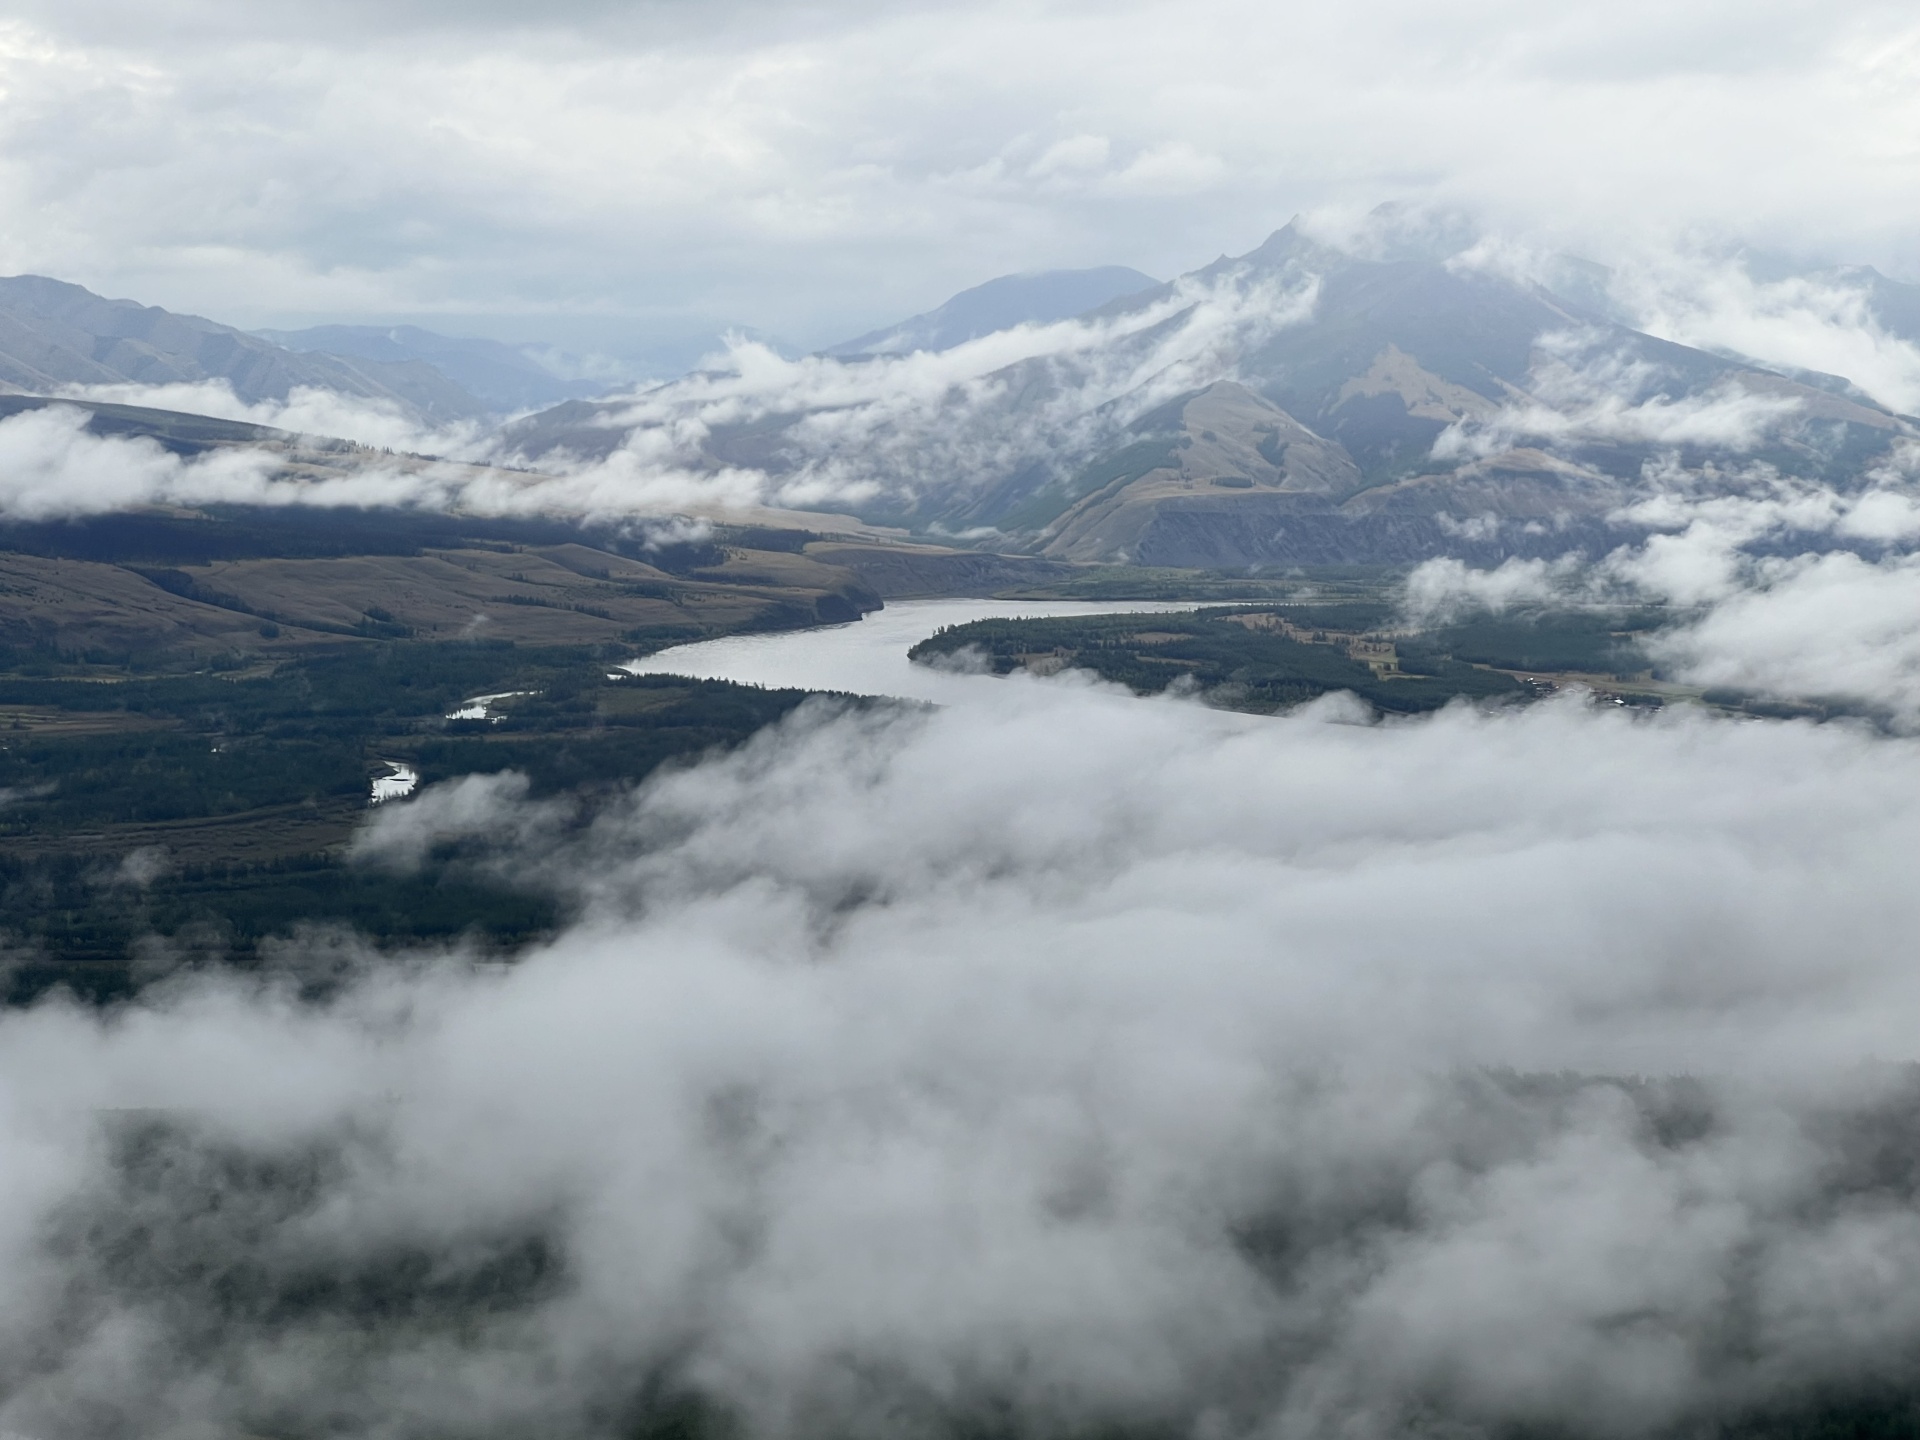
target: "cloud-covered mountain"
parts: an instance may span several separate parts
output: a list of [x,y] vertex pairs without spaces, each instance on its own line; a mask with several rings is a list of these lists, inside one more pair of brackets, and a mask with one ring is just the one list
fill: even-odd
[[422,420],[439,423],[482,416],[490,408],[424,360],[297,353],[271,341],[213,321],[124,300],[103,298],[79,286],[39,276],[0,277],[0,383],[19,391],[48,395],[76,388],[224,384],[242,404],[285,401],[298,390],[325,391],[393,407]]
[[[1744,345],[1721,338],[1708,282],[1697,280],[1698,306],[1669,329],[1698,329],[1715,347],[1680,344],[1621,322],[1633,295],[1598,306],[1612,281],[1594,266],[1521,264],[1466,236],[1392,215],[1335,245],[1290,224],[1255,250],[1059,323],[1018,323],[943,350],[787,361],[753,346],[737,346],[729,369],[699,373],[619,400],[559,407],[508,432],[509,444],[549,463],[639,451],[688,471],[758,475],[783,503],[850,506],[874,520],[981,535],[1064,558],[1178,565],[1407,560],[1438,553],[1557,553],[1586,539],[1607,544],[1619,508],[1675,482],[1721,489],[1774,474],[1856,485],[1910,442],[1915,427],[1886,400],[1902,390],[1865,374],[1853,385],[1820,362],[1835,347],[1778,293]],[[1766,366],[1741,355],[1793,350],[1805,335],[1808,358]],[[1541,269],[1583,298],[1569,299],[1536,278]]]
[[320,354],[351,361],[371,361],[392,365],[424,363],[493,409],[503,412],[528,409],[602,391],[605,385],[589,380],[570,380],[558,376],[518,347],[489,339],[445,336],[413,325],[389,326],[326,325],[297,330],[261,330],[253,333],[285,349],[306,354]]
[[905,354],[918,350],[945,351],[973,339],[1024,324],[1042,324],[1068,319],[1116,300],[1152,289],[1159,283],[1141,272],[1122,265],[1001,277],[961,292],[935,309],[831,347],[822,353],[843,358]]
[[[402,328],[326,327],[276,337],[364,353],[297,352],[216,324],[29,278],[0,285],[22,322],[0,333],[21,389],[222,417],[418,454],[526,464],[566,483],[515,488],[597,514],[695,513],[758,505],[818,509],[1058,560],[1220,567],[1600,554],[1647,531],[1620,517],[1657,494],[1752,494],[1781,479],[1857,492],[1902,469],[1920,441],[1920,291],[1867,270],[1784,270],[1738,255],[1673,257],[1625,273],[1491,242],[1460,218],[1390,210],[1339,236],[1293,223],[1253,250],[1059,320],[1044,307],[1119,289],[1134,271],[1085,272],[991,283],[886,333],[898,353],[796,355],[741,334],[714,367],[610,398],[565,401],[491,435],[470,417],[561,382],[513,347]],[[434,367],[455,370],[498,399],[477,399]]]

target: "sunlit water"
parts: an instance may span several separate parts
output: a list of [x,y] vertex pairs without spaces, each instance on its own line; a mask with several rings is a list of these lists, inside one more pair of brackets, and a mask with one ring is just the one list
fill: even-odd
[[388,761],[387,765],[390,773],[372,779],[370,801],[376,805],[392,800],[404,798],[412,793],[419,781],[419,775],[416,769],[402,763]]
[[910,647],[946,626],[987,618],[1034,618],[1083,615],[1182,612],[1197,608],[1190,602],[1094,602],[943,599],[895,602],[857,622],[805,630],[729,637],[666,649],[621,667],[634,674],[670,674],[767,686],[889,696],[947,704],[961,703],[995,681],[988,677],[955,674],[908,661]]

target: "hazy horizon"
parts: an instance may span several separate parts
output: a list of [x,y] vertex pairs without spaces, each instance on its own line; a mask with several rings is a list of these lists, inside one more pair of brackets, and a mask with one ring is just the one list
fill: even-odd
[[918,312],[997,274],[1123,264],[1166,278],[1255,245],[1295,213],[1355,217],[1384,201],[1466,208],[1497,231],[1610,261],[1624,249],[1734,242],[1920,276],[1920,231],[1907,204],[1920,162],[1890,138],[1912,130],[1920,28],[1893,4],[1637,5],[1590,11],[1492,1],[1431,12],[1396,0],[1346,7],[944,4],[564,4],[529,19],[498,7],[246,4],[201,0],[154,9],[109,0],[21,1],[1,32],[3,271],[41,273],[247,327],[399,322],[567,344],[598,332],[669,348],[739,325],[812,349]]

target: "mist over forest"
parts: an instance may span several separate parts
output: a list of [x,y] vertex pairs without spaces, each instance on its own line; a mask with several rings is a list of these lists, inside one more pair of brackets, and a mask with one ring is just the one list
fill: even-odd
[[1894,4],[1358,4],[558,4],[17,0],[0,23],[0,1189],[0,1440],[1914,1440],[1920,1404],[1920,235],[1913,222],[1917,24]]

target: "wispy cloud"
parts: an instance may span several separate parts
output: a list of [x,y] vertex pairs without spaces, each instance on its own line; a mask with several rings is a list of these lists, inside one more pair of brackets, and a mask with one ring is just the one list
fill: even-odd
[[1513,559],[1487,570],[1442,557],[1414,569],[1402,593],[1411,620],[1424,623],[1527,605],[1655,603],[1674,607],[1675,623],[1641,642],[1675,679],[1796,701],[1839,701],[1872,709],[1907,729],[1920,728],[1920,565],[1912,551],[1920,535],[1920,496],[1912,486],[1914,454],[1903,448],[1856,494],[1781,478],[1762,469],[1746,477],[1731,494],[1673,489],[1627,507],[1614,518],[1653,532],[1598,559],[1569,554],[1554,562]]
[[30,520],[97,514],[155,505],[234,504],[333,508],[404,507],[500,516],[543,515],[594,518],[668,516],[683,510],[718,512],[761,504],[768,493],[764,477],[754,472],[675,469],[670,459],[650,460],[641,447],[630,447],[562,475],[413,459],[379,453],[236,445],[184,459],[146,438],[93,434],[85,410],[55,404],[0,420],[0,516]]
[[1469,612],[1503,613],[1511,607],[1567,598],[1582,578],[1583,567],[1578,556],[1567,556],[1553,562],[1540,558],[1512,558],[1491,569],[1478,569],[1450,556],[1431,559],[1414,568],[1403,587],[1402,601],[1408,621],[1417,626],[1445,623]]
[[1543,334],[1537,343],[1541,358],[1529,380],[1530,395],[1504,405],[1487,417],[1463,420],[1450,427],[1434,442],[1433,455],[1443,459],[1481,458],[1521,444],[1616,442],[1673,447],[1692,445],[1739,452],[1750,451],[1802,413],[1803,403],[1797,396],[1760,392],[1733,375],[1692,393],[1684,379],[1599,331]]
[[[1306,321],[1313,312],[1318,286],[1311,274],[1277,277],[1233,271],[1211,279],[1185,281],[1163,300],[1122,316],[1013,327],[943,351],[847,361],[819,355],[787,360],[763,344],[738,340],[705,368],[680,380],[647,388],[602,413],[598,427],[625,435],[614,455],[635,466],[709,467],[717,431],[771,422],[773,455],[762,462],[768,496],[783,504],[861,503],[882,496],[907,504],[928,490],[975,491],[1034,464],[1050,470],[1073,463],[1092,446],[1117,436],[1130,421],[1171,397],[1233,374],[1237,357],[1262,336]],[[565,456],[542,455],[539,464],[570,468]]]
[[1865,279],[1842,271],[1761,280],[1737,257],[1707,254],[1684,247],[1668,247],[1639,256],[1616,271],[1611,281],[1618,301],[1643,329],[1683,344],[1747,356],[1766,364],[1843,376],[1879,402],[1903,414],[1920,410],[1920,346],[1913,338],[1888,331],[1874,312]]
[[0,514],[27,519],[54,518],[131,508],[171,499],[183,503],[264,496],[275,460],[264,452],[247,448],[224,451],[185,461],[150,440],[95,436],[86,429],[88,416],[79,409],[59,406],[21,413],[0,422]]
[[1920,723],[1920,558],[1908,555],[1875,563],[1843,551],[1757,565],[1748,586],[1719,600],[1701,620],[1652,641],[1651,651],[1689,681],[1789,699],[1850,701],[1888,709],[1909,726]]
[[241,401],[226,380],[154,385],[127,383],[64,386],[57,393],[62,397],[175,411],[241,421],[306,435],[343,438],[368,447],[459,459],[482,459],[492,450],[491,430],[471,421],[443,427],[425,426],[393,403],[316,387],[294,387],[285,400]]

